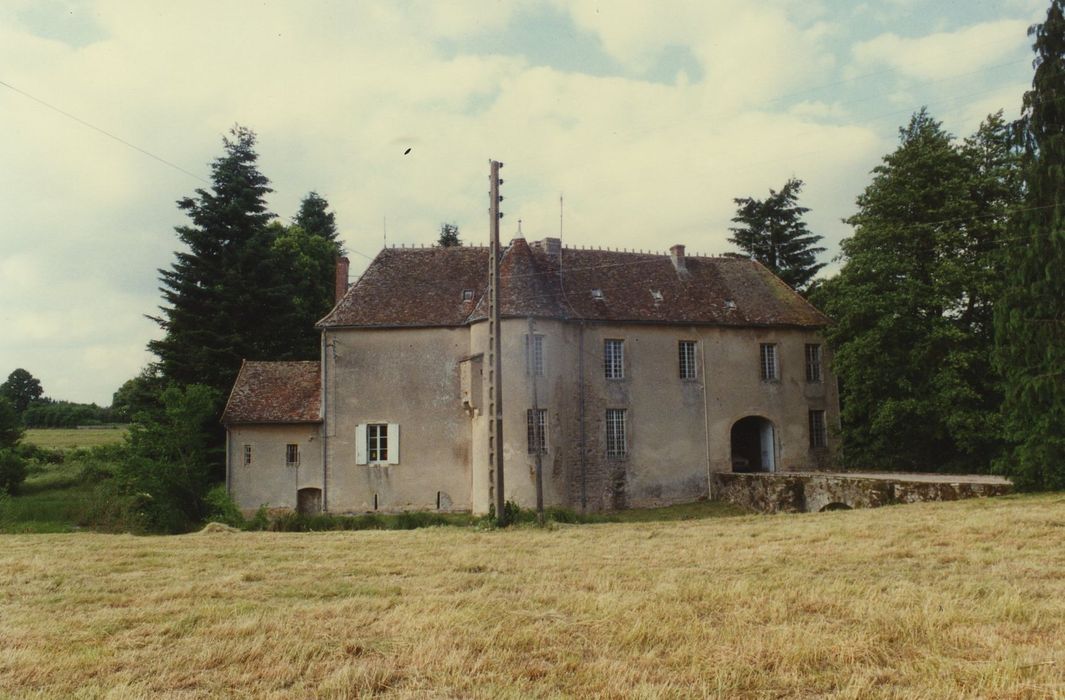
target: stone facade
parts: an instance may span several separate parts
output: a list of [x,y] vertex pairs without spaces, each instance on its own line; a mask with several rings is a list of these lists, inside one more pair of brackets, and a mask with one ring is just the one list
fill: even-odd
[[[664,505],[708,497],[712,475],[743,467],[779,471],[821,469],[833,466],[838,418],[836,386],[820,331],[828,320],[754,262],[730,259],[684,258],[680,245],[671,256],[575,255],[549,242],[532,246],[514,240],[503,258],[503,420],[506,498],[528,508],[535,503],[535,450],[530,450],[529,417],[534,405],[547,413],[542,468],[546,504],[595,510]],[[335,512],[425,509],[487,511],[494,498],[489,459],[489,376],[483,362],[489,346],[484,302],[487,258],[481,249],[384,251],[321,324],[320,395],[290,391],[318,404],[299,408],[259,362],[242,371],[227,411],[230,445],[230,489],[241,508],[299,506],[299,499],[320,488],[322,508]],[[607,411],[624,411],[624,454],[607,455]],[[292,414],[320,421],[312,425],[255,425],[257,417],[279,404]],[[296,440],[318,454],[295,470],[284,465],[284,446]],[[621,377],[606,377],[605,342],[622,341]],[[243,443],[282,459],[244,467],[238,462]],[[816,377],[808,377],[809,345],[819,348]],[[772,346],[773,377],[764,378],[765,346]],[[811,438],[811,411],[820,411],[821,436]],[[539,335],[543,362],[528,358]],[[568,273],[562,257],[569,255],[574,273]]]

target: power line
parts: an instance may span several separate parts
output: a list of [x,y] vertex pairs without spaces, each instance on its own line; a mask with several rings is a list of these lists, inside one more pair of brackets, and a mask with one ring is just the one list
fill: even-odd
[[136,151],[201,182],[210,185],[209,181],[181,167],[104,129],[94,125],[64,110],[22,90],[4,81],[0,80],[1,85],[70,119],[82,125],[92,129]]

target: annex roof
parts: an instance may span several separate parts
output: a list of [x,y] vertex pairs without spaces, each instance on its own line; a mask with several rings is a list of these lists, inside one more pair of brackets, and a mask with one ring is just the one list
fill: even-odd
[[316,423],[321,421],[320,412],[321,394],[320,361],[296,361],[274,362],[244,361],[239,372],[222,416],[222,424]]
[[[503,316],[619,322],[749,326],[822,327],[830,320],[762,265],[746,258],[686,256],[686,273],[678,273],[669,255],[601,250],[562,248],[560,255],[518,237],[505,249],[500,268]],[[459,326],[488,318],[489,251],[483,247],[386,248],[382,250],[334,309],[317,326],[321,327],[402,327]]]

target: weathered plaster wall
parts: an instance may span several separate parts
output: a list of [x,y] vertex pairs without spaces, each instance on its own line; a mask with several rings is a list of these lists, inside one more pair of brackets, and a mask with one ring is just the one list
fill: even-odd
[[[763,416],[774,423],[777,470],[822,469],[832,464],[836,440],[830,429],[829,448],[813,450],[809,447],[808,410],[824,409],[829,427],[838,423],[837,397],[827,354],[823,360],[823,382],[805,382],[805,343],[820,343],[817,333],[788,329],[749,329],[623,324],[586,324],[536,320],[534,332],[544,335],[545,376],[537,378],[539,406],[548,410],[548,452],[543,456],[545,503],[580,508],[582,484],[591,510],[662,505],[693,500],[708,495],[708,471],[731,472],[731,428],[736,421],[748,415]],[[532,378],[526,374],[524,337],[529,331],[527,318],[503,320],[504,431],[507,498],[527,508],[535,503],[534,456],[527,452],[526,411],[532,407]],[[490,504],[488,452],[489,416],[481,414],[473,419],[473,508],[486,511]],[[619,460],[606,457],[606,409],[626,409],[627,456]],[[605,379],[603,349],[606,338],[624,340],[624,379]],[[767,383],[760,379],[760,343],[777,343],[781,380]],[[696,340],[697,379],[686,380],[679,377],[678,341]],[[585,385],[585,465],[582,476],[580,447],[579,368],[583,360]],[[470,353],[487,352],[487,323],[475,324],[471,330]],[[485,379],[483,407],[488,408],[488,383]]]
[[[291,424],[287,425],[242,425],[230,426],[227,433],[230,483],[230,493],[238,507],[245,511],[254,510],[263,505],[274,508],[296,508],[298,488],[321,488],[322,480],[321,458],[322,454],[319,426],[311,424]],[[286,444],[299,444],[300,459],[298,467],[286,466]],[[252,445],[252,465],[243,465],[243,448],[245,444]]]
[[[323,348],[328,473],[327,508],[333,512],[360,512],[373,510],[375,494],[378,510],[437,509],[438,492],[442,510],[469,510],[471,506],[471,424],[460,397],[460,361],[469,355],[469,328],[428,328],[424,329],[337,330],[325,333]],[[399,463],[394,465],[356,465],[356,428],[361,423],[399,423]]]

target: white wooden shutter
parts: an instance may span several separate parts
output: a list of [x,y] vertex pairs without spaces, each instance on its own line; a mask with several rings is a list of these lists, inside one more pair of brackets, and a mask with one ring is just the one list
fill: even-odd
[[367,424],[359,424],[356,429],[356,464],[365,466],[368,462],[367,457]]
[[400,424],[388,423],[388,464],[393,465],[399,464],[400,454]]

